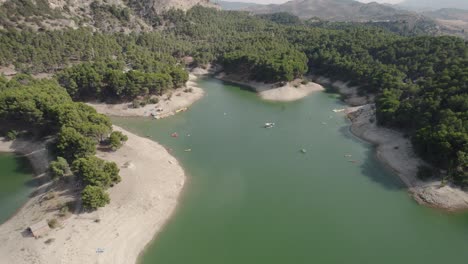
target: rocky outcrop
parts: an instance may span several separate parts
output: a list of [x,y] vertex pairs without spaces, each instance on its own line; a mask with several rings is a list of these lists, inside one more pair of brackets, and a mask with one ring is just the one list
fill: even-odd
[[137,32],[153,30],[154,23],[150,20],[157,14],[172,9],[180,9],[185,11],[196,5],[217,8],[217,5],[213,4],[208,0],[26,0],[22,1],[12,0],[0,0],[0,28],[15,28],[19,29],[28,28],[34,30],[51,30],[69,28],[88,27],[98,31],[109,32]]
[[148,1],[148,3],[151,8],[155,13],[159,13],[170,9],[176,9],[187,10],[196,5],[200,5],[208,7],[217,7],[208,0],[152,0]]
[[389,6],[373,2],[367,4],[356,1],[330,0],[294,0],[278,5],[274,4],[250,7],[247,9],[253,12],[262,14],[266,13],[287,12],[295,15],[303,19],[307,19],[316,17],[324,20],[335,21],[347,21],[362,22],[371,21],[394,20],[398,20],[404,17],[417,15],[407,11],[399,10]]

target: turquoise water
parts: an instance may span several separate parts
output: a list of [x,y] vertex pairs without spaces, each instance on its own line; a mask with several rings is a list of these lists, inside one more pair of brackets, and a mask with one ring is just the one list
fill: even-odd
[[[360,264],[370,263],[391,264],[399,263],[424,264],[437,263],[464,264],[468,262],[468,214],[449,214],[420,206],[409,197],[403,185],[395,175],[388,171],[375,159],[373,147],[350,135],[348,122],[342,115],[334,113],[331,109],[344,107],[336,96],[325,93],[317,93],[297,102],[277,103],[263,101],[246,89],[211,79],[199,81],[207,95],[186,112],[164,120],[116,118],[113,122],[141,135],[149,136],[172,150],[172,154],[181,162],[189,178],[176,213],[163,230],[142,255],[141,262],[145,264],[230,264],[337,263]],[[276,122],[276,128],[266,129],[261,126],[266,122]],[[170,137],[173,132],[179,133],[178,139]],[[299,153],[303,148],[307,150],[307,154]],[[189,147],[193,151],[185,152]]]
[[29,196],[33,189],[34,185],[33,186],[32,170],[26,158],[7,153],[0,153],[0,224],[7,220],[28,200]]

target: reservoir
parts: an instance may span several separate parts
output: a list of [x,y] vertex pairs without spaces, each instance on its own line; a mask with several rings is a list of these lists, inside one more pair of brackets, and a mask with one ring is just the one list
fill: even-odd
[[[354,137],[349,131],[349,123],[343,115],[331,110],[345,107],[335,95],[319,92],[295,102],[281,103],[263,101],[253,93],[241,87],[208,78],[199,81],[200,87],[204,88],[207,95],[186,112],[161,120],[145,118],[113,118],[114,123],[140,135],[150,137],[168,148],[185,169],[188,179],[177,210],[163,230],[141,255],[140,262],[146,264],[284,264],[337,263],[358,264],[371,263],[388,264],[403,263],[422,264],[439,263],[466,264],[468,257],[468,213],[451,214],[420,206],[410,197],[401,181],[375,158],[374,147]],[[266,122],[275,122],[275,127],[267,129],[263,127]],[[178,138],[171,136],[176,131]]]
[[11,153],[0,153],[0,224],[7,220],[29,199],[29,195],[32,191],[34,187],[31,167],[27,159]]

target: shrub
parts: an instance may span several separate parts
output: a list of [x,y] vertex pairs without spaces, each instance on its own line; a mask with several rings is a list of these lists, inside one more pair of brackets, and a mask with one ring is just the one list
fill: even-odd
[[303,79],[301,82],[301,84],[305,85],[309,83],[310,82],[306,79]]
[[12,131],[7,132],[6,137],[7,140],[11,141],[16,139],[19,133],[15,130],[10,130]]
[[119,131],[114,131],[110,134],[109,139],[109,145],[110,145],[112,150],[114,151],[120,148],[123,144],[124,141],[125,143],[128,139],[128,137]]
[[68,162],[63,158],[58,156],[56,161],[52,161],[49,166],[49,170],[51,174],[52,178],[56,179],[67,175],[70,174],[70,170]]
[[63,217],[67,215],[68,214],[70,209],[69,209],[68,205],[65,205],[60,209],[59,214],[59,215]]
[[150,98],[148,102],[151,104],[157,104],[159,102],[159,98],[155,97],[151,97],[153,98]]
[[72,166],[73,170],[78,177],[87,185],[98,186],[104,188],[108,188],[112,182],[120,182],[119,170],[116,164],[112,162],[107,162],[97,157],[93,156],[89,156],[87,157],[78,159],[74,162]]
[[119,174],[120,170],[115,162],[108,162],[104,165],[103,170],[104,172],[109,175],[109,176],[112,182],[111,185],[112,187],[114,183],[117,183],[121,181],[121,178]]
[[59,221],[58,223],[57,219],[53,218],[55,219],[48,220],[48,222],[47,222],[50,228],[57,228],[59,225]]
[[68,161],[72,161],[78,158],[84,157],[90,155],[94,155],[96,150],[96,142],[92,139],[82,135],[76,129],[69,127],[62,127],[58,135],[56,147],[60,155],[68,160]]
[[94,210],[100,207],[103,207],[110,202],[110,200],[109,196],[102,187],[87,185],[82,192],[82,198],[83,206],[87,209]]
[[141,104],[139,100],[136,99],[132,101],[132,108],[140,108]]

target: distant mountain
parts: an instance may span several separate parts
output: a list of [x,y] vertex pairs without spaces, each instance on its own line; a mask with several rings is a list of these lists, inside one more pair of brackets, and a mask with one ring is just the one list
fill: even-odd
[[[249,7],[246,9],[256,14],[289,13],[294,15],[304,20],[312,19],[317,20],[337,22],[355,22],[364,23],[384,28],[403,35],[425,34],[430,35],[439,35],[444,34],[461,36],[468,39],[468,23],[459,19],[464,16],[464,10],[446,9],[435,12],[419,13],[403,9],[402,6],[383,4],[379,4],[375,2],[366,4],[352,0],[293,0],[282,4],[276,5],[274,4]],[[453,4],[456,0],[444,0]],[[465,6],[468,4],[468,0],[463,0]],[[418,2],[422,0],[406,0]]]
[[445,8],[434,11],[429,11],[423,12],[424,15],[435,19],[452,20],[459,20],[468,22],[468,10],[451,8]]
[[399,6],[416,11],[425,11],[449,8],[463,9],[468,10],[468,0],[406,0],[399,4],[398,3]]
[[468,10],[448,8],[443,8],[445,9],[441,9],[434,11],[429,11],[423,12],[424,15],[433,19],[440,25],[444,31],[456,35],[467,38],[468,40]]
[[150,31],[161,24],[156,15],[164,11],[175,9],[187,10],[196,5],[200,5],[212,7],[218,7],[208,0],[0,0],[0,29],[7,28],[42,30],[86,27],[107,32],[113,32]]
[[275,13],[282,12],[287,12],[295,15],[302,19],[308,19],[314,17],[330,21],[348,21],[356,22],[379,21],[391,21],[407,19],[413,19],[421,17],[409,11],[399,10],[388,5],[379,4],[375,2],[366,4],[351,0],[294,0],[278,5],[274,4],[250,7],[247,9],[257,14]]
[[223,10],[242,10],[247,8],[256,6],[260,6],[260,4],[243,2],[237,2],[219,1],[213,1],[213,2],[218,4]]

